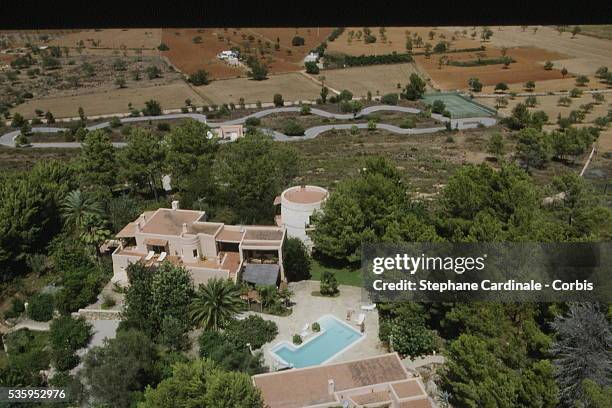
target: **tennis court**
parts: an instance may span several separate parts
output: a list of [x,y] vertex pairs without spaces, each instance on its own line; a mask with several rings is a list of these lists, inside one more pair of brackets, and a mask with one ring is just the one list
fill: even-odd
[[446,109],[450,112],[452,118],[486,117],[495,116],[496,112],[492,109],[475,102],[457,93],[433,93],[424,95],[422,101],[430,105],[436,100],[441,100],[446,105]]

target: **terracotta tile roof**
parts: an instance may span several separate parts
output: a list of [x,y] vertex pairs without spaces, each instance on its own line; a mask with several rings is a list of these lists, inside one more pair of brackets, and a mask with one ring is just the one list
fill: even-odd
[[275,240],[277,241],[282,239],[283,233],[282,229],[278,228],[279,229],[247,229],[244,238],[246,240]]
[[391,402],[391,397],[388,391],[380,391],[378,392],[367,392],[362,394],[356,395],[351,396],[351,398],[356,404],[363,405],[367,404],[387,402]]
[[410,381],[405,381],[398,383],[391,384],[393,388],[400,399],[422,395],[425,393],[416,380],[408,380]]
[[126,238],[135,237],[136,226],[136,222],[130,222],[120,231],[115,235],[118,238]]
[[216,237],[218,241],[224,241],[239,242],[241,241],[244,234],[243,232],[237,231],[232,231],[225,228],[224,228]]
[[214,235],[218,231],[222,224],[214,223],[203,223],[197,222],[199,223],[188,224],[188,233],[195,234],[201,233],[209,235]]
[[433,406],[427,397],[423,397],[423,398],[413,400],[401,401],[399,407],[402,408],[433,408]]
[[336,393],[347,390],[372,385],[409,379],[410,375],[406,372],[397,354],[393,353],[366,359],[299,369],[294,369],[273,373],[253,376],[253,380],[256,386],[261,389],[266,404],[273,408],[296,408],[337,401],[335,395],[328,392],[328,380],[333,379]]
[[142,231],[146,233],[177,236],[181,235],[183,223],[186,223],[188,226],[195,222],[202,216],[202,212],[189,210],[176,210],[160,208],[153,216],[147,219]]

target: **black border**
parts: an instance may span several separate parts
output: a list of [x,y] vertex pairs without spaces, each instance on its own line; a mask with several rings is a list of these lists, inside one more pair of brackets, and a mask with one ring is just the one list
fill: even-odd
[[0,29],[41,29],[157,27],[248,27],[281,26],[294,27],[319,26],[323,27],[352,26],[438,26],[453,25],[474,26],[516,25],[601,24],[612,23],[612,7],[609,2],[585,0],[570,2],[566,0],[547,1],[493,0],[486,2],[418,0],[372,0],[368,1],[308,0],[262,1],[210,0],[153,2],[88,0],[77,2],[14,0],[2,0],[0,4]]

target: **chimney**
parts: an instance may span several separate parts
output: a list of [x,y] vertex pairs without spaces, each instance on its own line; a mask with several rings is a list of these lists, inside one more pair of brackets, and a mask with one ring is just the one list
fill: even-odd
[[187,232],[187,223],[183,223],[182,226],[182,234],[187,234],[188,230]]
[[175,200],[174,201],[173,200],[171,204],[172,206],[172,210],[176,210],[179,209],[179,201]]
[[329,395],[333,395],[335,391],[335,383],[333,379],[328,379],[328,391]]

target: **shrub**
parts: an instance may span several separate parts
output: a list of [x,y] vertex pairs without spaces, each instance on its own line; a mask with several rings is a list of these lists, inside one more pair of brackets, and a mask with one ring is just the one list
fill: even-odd
[[304,129],[300,124],[293,120],[288,120],[285,124],[283,128],[283,133],[284,133],[288,136],[300,136],[304,135]]
[[435,100],[432,105],[432,109],[431,109],[433,113],[441,114],[445,111],[446,107],[444,102],[440,100]]
[[525,105],[529,107],[534,107],[538,104],[537,100],[535,96],[528,96],[525,101]]
[[305,41],[303,37],[298,36],[294,36],[292,39],[292,46],[303,46],[305,43]]
[[339,102],[340,101],[351,101],[353,97],[353,93],[346,89],[341,91],[337,98]]
[[584,75],[579,75],[581,76],[576,77],[575,82],[577,86],[586,86],[586,84],[590,82],[589,78],[588,77]]
[[408,117],[406,117],[402,123],[400,125],[401,128],[407,129],[414,128],[416,124],[416,121],[414,117],[410,116]]
[[[449,135],[449,137],[448,135],[445,141],[447,143],[454,143],[455,141],[453,137],[454,136]],[[447,123],[449,123],[448,121]]]
[[390,94],[386,94],[381,98],[381,102],[384,104],[391,105],[397,105],[398,101],[398,97],[399,98],[397,93],[388,93]]
[[283,98],[281,94],[277,93],[278,94],[274,94],[273,98],[273,102],[276,107],[280,107],[284,106],[284,102]]
[[350,102],[342,100],[340,103],[339,107],[340,111],[344,113],[348,113],[352,112],[352,106]]
[[104,295],[103,297],[102,308],[105,309],[114,307],[116,305],[116,301],[112,296],[108,295]]
[[74,353],[75,352],[65,348],[59,349],[53,349],[50,354],[51,360],[53,365],[56,370],[61,371],[67,371],[75,367],[79,364],[80,360],[78,356]]
[[572,100],[570,97],[564,96],[562,97],[560,97],[557,103],[558,105],[568,107],[572,104]]
[[254,349],[259,349],[266,343],[273,341],[278,333],[278,328],[275,322],[261,318],[260,316],[251,315],[243,320],[232,320],[225,329],[224,334],[235,344],[240,347],[246,347],[247,343]]
[[570,97],[572,98],[576,98],[580,97],[583,93],[583,91],[577,88],[573,88],[569,93]]
[[334,273],[330,271],[324,271],[321,277],[320,286],[320,291],[321,295],[328,296],[333,296],[339,292],[337,279]]
[[122,126],[122,124],[121,120],[117,117],[112,117],[109,122],[110,127],[112,128],[116,128]]
[[305,62],[305,64],[306,72],[310,74],[319,74],[320,71],[318,66],[316,62],[312,61],[308,61],[310,62]]
[[209,76],[208,72],[202,69],[199,69],[194,73],[189,76],[188,81],[194,85],[197,86],[205,85],[209,83],[210,83]]
[[312,331],[315,332],[320,332],[320,324],[318,322],[314,322],[312,325]]
[[157,101],[152,99],[150,100],[145,102],[145,107],[142,111],[143,115],[148,116],[158,116],[162,114],[162,109],[160,103]]
[[283,267],[288,280],[292,282],[304,280],[310,278],[310,256],[303,242],[297,238],[287,238],[284,243],[283,248]]
[[86,346],[89,342],[92,336],[92,327],[83,317],[75,318],[69,316],[62,316],[54,320],[53,321],[50,326],[50,344],[53,349],[67,349],[73,352]]
[[544,65],[544,69],[547,70],[552,70],[553,67],[553,63],[551,61],[547,61]]
[[36,117],[31,120],[31,125],[38,125],[42,124],[42,122],[40,118]]
[[100,289],[104,280],[99,270],[86,266],[82,266],[65,271],[62,280],[62,289],[57,295],[56,301],[58,310],[63,313],[67,313],[74,312],[96,301]]
[[496,84],[494,90],[496,91],[500,90],[501,91],[507,91],[509,88],[507,84],[503,82],[499,82],[501,83]]
[[262,64],[257,61],[253,61],[249,66],[251,71],[248,71],[247,75],[254,80],[263,80],[267,79],[267,75],[268,71],[266,66]]
[[54,300],[53,296],[49,294],[42,294],[35,295],[30,301],[28,305],[28,315],[32,320],[44,322],[51,320],[53,316],[54,308]]
[[376,130],[377,126],[376,122],[372,120],[369,120],[367,124],[367,128],[369,132],[370,131]]
[[248,117],[245,122],[246,126],[251,127],[259,126],[261,123],[261,119],[257,117]]
[[18,298],[16,298],[12,300],[11,308],[4,313],[4,317],[7,319],[19,317],[25,310],[25,304],[23,300]]
[[293,344],[298,345],[302,344],[302,337],[298,334],[294,334],[292,338],[292,340]]
[[356,125],[352,125],[350,129],[350,134],[353,135],[357,135],[359,133],[359,129]]
[[157,47],[159,51],[168,51],[169,49],[169,48],[166,44],[162,42],[162,43]]
[[300,114],[303,115],[310,115],[311,111],[311,107],[308,105],[302,105],[300,110]]
[[159,122],[157,125],[157,130],[159,131],[163,131],[165,132],[170,131],[171,127],[169,123],[163,122]]
[[481,82],[480,82],[478,78],[470,78],[468,82],[468,84],[470,88],[473,92],[479,92],[481,91],[483,86]]

